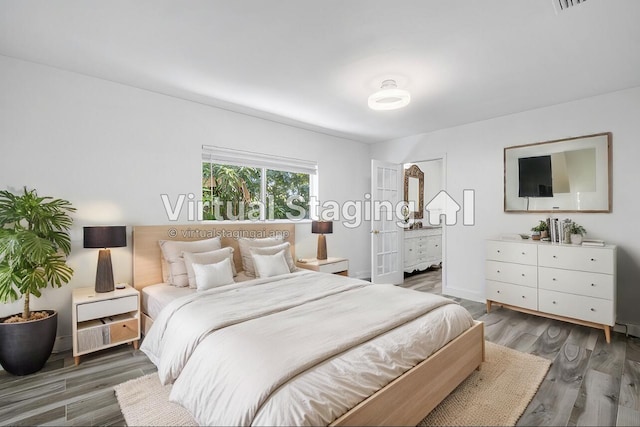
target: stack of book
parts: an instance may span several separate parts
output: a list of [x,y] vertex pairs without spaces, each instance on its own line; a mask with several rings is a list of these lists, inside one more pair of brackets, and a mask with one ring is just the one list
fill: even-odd
[[547,221],[549,238],[552,243],[561,243],[559,244],[567,243],[565,244],[571,243],[566,239],[567,233],[566,228],[570,225],[566,221],[561,221],[557,218],[548,218]]

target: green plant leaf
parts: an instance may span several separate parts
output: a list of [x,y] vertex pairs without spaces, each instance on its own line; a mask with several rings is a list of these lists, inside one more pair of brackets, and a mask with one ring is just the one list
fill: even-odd
[[69,232],[72,225],[71,213],[75,211],[70,202],[65,200],[39,196],[35,190],[29,190],[25,187],[19,195],[5,190],[0,191],[0,301],[5,302],[14,301],[22,295],[29,294],[39,298],[42,289],[48,286],[59,287],[70,281],[73,271],[66,263],[66,255],[70,254],[71,246]]

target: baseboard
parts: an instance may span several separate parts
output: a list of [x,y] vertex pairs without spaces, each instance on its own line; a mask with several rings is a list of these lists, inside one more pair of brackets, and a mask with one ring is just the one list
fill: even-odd
[[350,274],[349,276],[353,278],[355,278],[363,280],[370,281],[371,275],[370,271],[358,271],[360,272],[355,272]]
[[451,296],[468,300],[483,303],[486,301],[485,296],[481,294],[464,289],[455,288],[450,286],[444,287],[443,285],[442,294],[444,295]]
[[72,349],[72,336],[70,335],[68,336],[60,336],[56,337],[53,348],[52,353],[59,353],[65,351],[67,351]]
[[626,333],[629,335],[636,337],[640,337],[640,325],[632,324],[626,324]]

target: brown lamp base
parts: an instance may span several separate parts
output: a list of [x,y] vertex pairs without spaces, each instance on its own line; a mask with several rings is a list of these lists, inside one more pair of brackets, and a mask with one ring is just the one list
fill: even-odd
[[324,234],[319,234],[318,239],[317,253],[317,257],[315,257],[319,260],[326,260],[327,256],[326,239]]
[[114,291],[114,283],[113,272],[110,253],[110,249],[103,249],[99,251],[95,287],[95,292],[99,293],[110,292]]

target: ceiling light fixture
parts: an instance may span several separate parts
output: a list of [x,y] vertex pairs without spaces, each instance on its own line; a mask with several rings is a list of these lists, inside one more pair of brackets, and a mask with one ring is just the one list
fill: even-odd
[[400,89],[398,89],[395,80],[389,79],[383,81],[381,85],[381,90],[369,96],[368,101],[369,107],[374,110],[392,110],[404,107],[410,103],[410,95],[408,91]]

